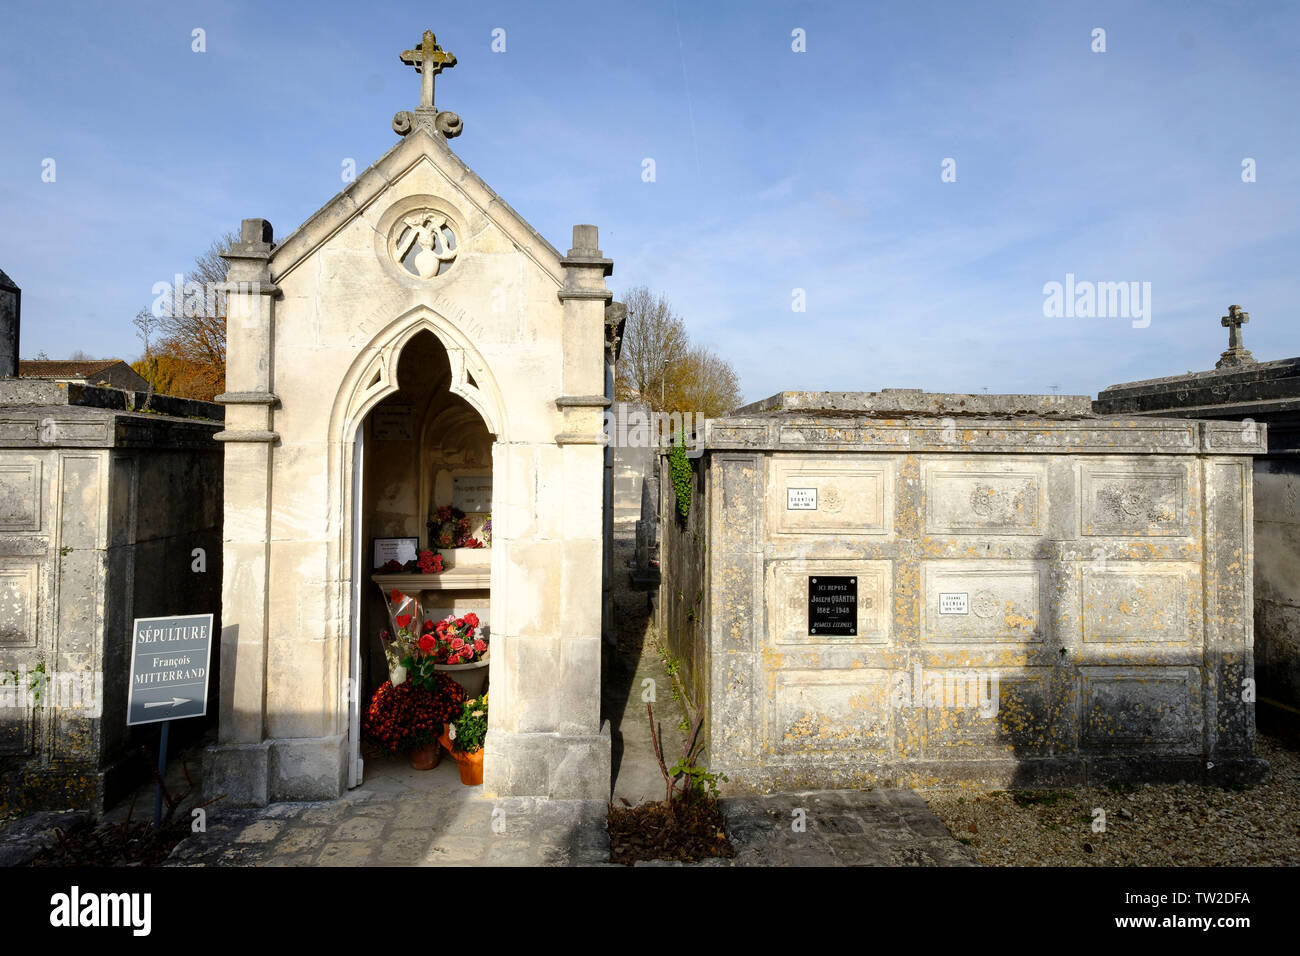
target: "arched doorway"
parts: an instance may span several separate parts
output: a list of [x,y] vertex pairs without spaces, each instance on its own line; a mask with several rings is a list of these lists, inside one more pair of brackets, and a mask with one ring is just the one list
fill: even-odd
[[[349,669],[349,787],[358,786],[367,776],[360,717],[375,690],[390,676],[378,633],[392,625],[384,595],[395,589],[418,599],[424,619],[435,620],[472,611],[479,617],[482,635],[492,640],[492,579],[491,515],[494,486],[500,481],[494,465],[497,438],[480,412],[484,395],[463,350],[445,345],[428,322],[404,329],[357,379],[369,397],[355,426],[351,473],[351,649]],[[417,550],[433,548],[441,553],[446,571],[436,574],[385,571],[381,564],[401,546],[403,559]],[[465,529],[450,542],[436,540],[438,530],[429,528],[429,518],[441,506],[452,506],[465,513]]]

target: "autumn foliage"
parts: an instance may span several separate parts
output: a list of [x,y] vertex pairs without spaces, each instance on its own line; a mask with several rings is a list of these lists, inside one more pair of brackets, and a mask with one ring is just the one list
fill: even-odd
[[210,401],[225,389],[226,339],[226,297],[221,288],[227,277],[228,265],[220,255],[239,238],[231,232],[212,243],[208,250],[195,260],[194,268],[184,276],[184,286],[173,294],[160,295],[149,310],[142,310],[133,321],[145,346],[145,355],[131,367],[149,382],[156,393]]

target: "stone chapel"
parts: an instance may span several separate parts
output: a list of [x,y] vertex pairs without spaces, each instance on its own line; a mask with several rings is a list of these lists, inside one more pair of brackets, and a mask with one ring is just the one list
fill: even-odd
[[420,105],[393,118],[397,143],[285,239],[277,241],[265,219],[244,219],[240,240],[228,250],[228,356],[224,431],[224,523],[219,740],[205,755],[205,790],[236,805],[333,798],[361,782],[360,715],[371,690],[385,678],[375,636],[387,621],[375,542],[414,538],[422,548],[431,511],[449,503],[492,523],[489,548],[449,553],[446,572],[414,583],[428,612],[474,609],[490,628],[490,718],[484,765],[485,794],[605,799],[610,779],[610,729],[600,723],[603,413],[609,402],[611,263],[598,247],[596,226],[577,225],[567,254],[556,250],[449,148],[463,121],[434,103],[434,78],[456,60],[426,31],[420,44],[401,55],[422,77]]

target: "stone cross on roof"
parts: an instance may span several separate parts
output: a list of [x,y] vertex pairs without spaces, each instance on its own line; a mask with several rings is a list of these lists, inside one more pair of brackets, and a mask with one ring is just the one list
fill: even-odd
[[404,137],[414,129],[423,129],[450,139],[460,134],[464,127],[459,116],[453,112],[437,110],[434,104],[434,77],[444,69],[456,66],[456,57],[439,46],[432,31],[426,30],[419,45],[400,54],[401,63],[414,66],[421,77],[421,101],[414,111],[402,111],[396,114],[393,121],[393,130]]
[[400,58],[404,64],[413,65],[421,76],[421,107],[434,107],[434,77],[444,69],[454,67],[457,61],[455,55],[445,51],[437,44],[435,34],[427,29],[423,34],[422,43],[411,50],[402,51]]
[[1227,316],[1221,317],[1221,325],[1229,329],[1229,349],[1222,354],[1216,368],[1232,367],[1256,364],[1256,360],[1248,349],[1244,348],[1242,332],[1242,326],[1250,321],[1249,313],[1243,311],[1239,305],[1231,305]]

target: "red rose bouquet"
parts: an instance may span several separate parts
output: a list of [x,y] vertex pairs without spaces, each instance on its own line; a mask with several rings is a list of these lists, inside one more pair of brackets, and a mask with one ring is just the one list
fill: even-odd
[[409,672],[411,680],[418,685],[429,686],[435,683],[440,676],[436,670],[436,665],[439,661],[436,654],[437,638],[434,632],[435,625],[432,620],[425,620],[421,628],[421,633],[408,648],[407,653],[401,662],[404,668]]
[[418,637],[412,625],[414,621],[423,617],[418,602],[394,588],[387,596],[387,604],[391,621],[396,632],[395,636],[387,630],[380,631],[380,639],[388,665],[392,682],[398,686],[405,681],[407,668],[406,659],[417,645]]
[[487,640],[480,635],[475,635],[480,623],[476,614],[472,612],[458,618],[451,614],[432,627],[436,642],[434,653],[439,663],[451,665],[479,662],[486,657],[488,649]]

